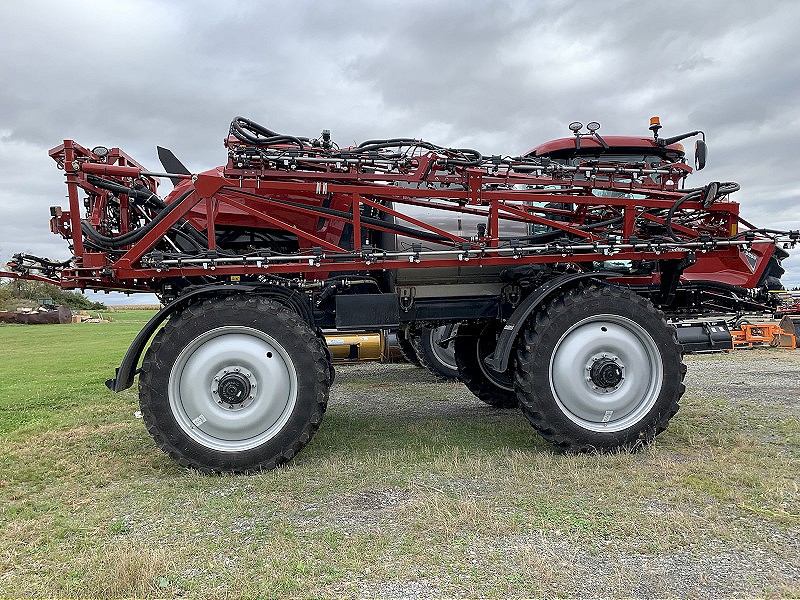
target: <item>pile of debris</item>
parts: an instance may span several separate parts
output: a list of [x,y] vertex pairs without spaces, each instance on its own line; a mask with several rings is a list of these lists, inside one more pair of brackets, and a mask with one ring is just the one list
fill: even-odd
[[14,311],[0,311],[0,322],[5,323],[28,324],[65,324],[74,322],[72,311],[69,307],[65,306],[51,307],[41,306],[35,309],[27,308],[19,308]]
[[103,319],[99,313],[95,317],[85,311],[81,311],[80,313],[72,315],[71,320],[72,323],[106,323],[111,322],[107,319]]

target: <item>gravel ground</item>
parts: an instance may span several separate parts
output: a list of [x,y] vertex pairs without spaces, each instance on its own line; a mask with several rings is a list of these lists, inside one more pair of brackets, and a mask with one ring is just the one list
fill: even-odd
[[763,348],[757,348],[727,353],[716,353],[688,355],[684,359],[688,367],[686,383],[689,390],[702,395],[722,395],[732,400],[751,400],[767,402],[797,411],[800,406],[800,349],[794,351],[781,349]]
[[[491,537],[478,537],[474,551],[476,568],[504,569],[511,578],[515,572],[542,575],[536,586],[510,584],[505,593],[512,596],[552,595],[589,598],[637,597],[646,598],[673,597],[719,598],[765,596],[796,597],[800,591],[800,533],[768,519],[743,517],[738,509],[715,503],[713,510],[715,520],[730,519],[731,527],[747,531],[756,542],[737,543],[702,534],[671,552],[655,552],[642,547],[647,541],[639,538],[592,541],[588,546],[582,541],[549,530]],[[724,413],[743,411],[754,430],[747,431],[760,444],[784,443],[779,452],[798,462],[798,445],[781,442],[769,426],[770,415],[800,417],[800,351],[763,348],[726,353],[685,356],[688,367],[684,404],[718,403]],[[374,407],[375,393],[368,382],[411,378],[416,394],[427,394],[433,402],[423,405],[400,393],[390,395],[380,407],[381,414],[402,417],[406,422],[431,418],[475,418],[506,423],[522,418],[516,410],[499,411],[480,404],[458,383],[438,382],[404,365],[363,364],[339,368],[339,384],[332,389],[331,409],[360,412]],[[345,529],[366,532],[386,529],[398,507],[412,506],[423,487],[365,489],[324,504],[306,506],[306,524],[311,527],[335,521]],[[441,575],[391,581],[362,583],[357,595],[402,598],[470,595],[456,577]],[[642,510],[669,515],[692,515],[701,523],[706,509],[701,501],[679,507],[666,498],[663,502],[641,499]],[[492,492],[481,481],[462,481],[424,483],[430,488],[477,498],[491,498]],[[795,478],[787,517],[798,523],[797,504],[799,478]],[[676,454],[664,460],[690,460]]]

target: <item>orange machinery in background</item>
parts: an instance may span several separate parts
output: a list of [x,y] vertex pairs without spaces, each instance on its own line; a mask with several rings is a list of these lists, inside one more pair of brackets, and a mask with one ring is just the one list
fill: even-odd
[[787,316],[779,324],[771,323],[758,323],[754,324],[746,323],[741,324],[738,329],[731,330],[731,334],[734,348],[750,348],[761,345],[767,345],[780,348],[796,349],[796,336],[800,329],[800,319],[792,319]]

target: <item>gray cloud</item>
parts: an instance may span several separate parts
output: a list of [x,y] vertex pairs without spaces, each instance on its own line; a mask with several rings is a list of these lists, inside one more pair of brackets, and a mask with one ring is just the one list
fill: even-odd
[[[674,2],[667,8],[633,1],[567,3],[562,1],[469,3],[452,1],[330,2],[206,2],[8,2],[0,4],[0,76],[4,84],[0,89],[0,261],[19,249],[64,258],[67,245],[47,231],[48,206],[63,202],[64,183],[46,151],[68,137],[87,145],[118,145],[147,165],[157,166],[155,144],[169,146],[195,171],[223,162],[222,140],[232,117],[241,113],[280,131],[311,136],[328,127],[341,143],[387,135],[424,137],[443,144],[473,146],[487,153],[521,153],[547,139],[564,136],[568,121],[598,119],[606,134],[645,134],[649,116],[661,115],[667,135],[702,127],[711,147],[709,167],[694,180],[739,180],[743,215],[759,224],[800,229],[800,190],[797,153],[792,144],[800,133],[800,42],[793,28],[800,19],[800,4],[788,0],[759,4],[726,1]],[[792,257],[786,282],[800,286],[800,259]]]

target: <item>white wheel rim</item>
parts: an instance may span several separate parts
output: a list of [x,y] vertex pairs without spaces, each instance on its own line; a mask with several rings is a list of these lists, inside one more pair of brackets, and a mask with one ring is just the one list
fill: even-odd
[[438,363],[447,369],[457,371],[458,368],[455,359],[455,354],[454,345],[452,341],[445,347],[440,346],[438,341],[449,338],[453,335],[456,325],[445,325],[433,329],[430,334],[431,348],[434,357]]
[[[564,333],[555,346],[549,365],[549,379],[553,397],[565,416],[583,428],[597,432],[615,432],[629,428],[643,419],[656,403],[663,383],[663,360],[656,344],[651,335],[637,323],[621,315],[602,314],[591,316],[574,324]],[[611,384],[604,387],[592,370],[595,364],[609,365],[616,375]]]
[[[259,330],[242,326],[225,326],[208,331],[194,339],[181,351],[170,373],[168,387],[170,408],[179,426],[190,438],[208,448],[223,451],[245,451],[261,445],[279,433],[293,412],[297,397],[297,374],[293,363],[287,352],[273,337]],[[230,390],[241,392],[241,398]]]

